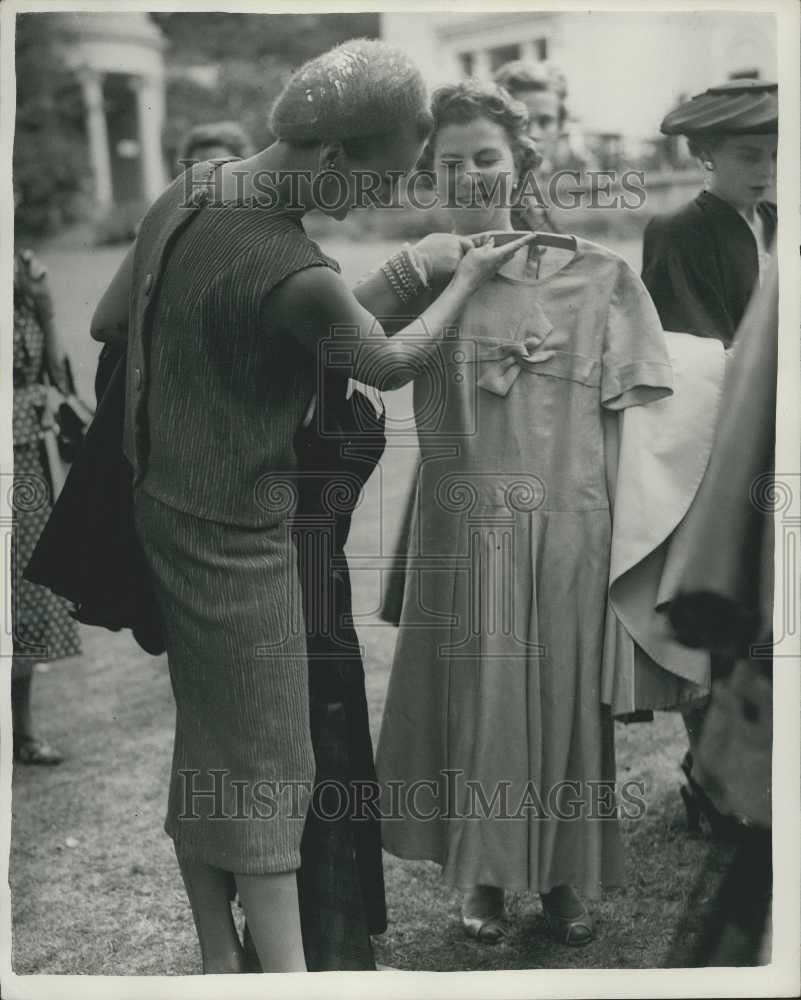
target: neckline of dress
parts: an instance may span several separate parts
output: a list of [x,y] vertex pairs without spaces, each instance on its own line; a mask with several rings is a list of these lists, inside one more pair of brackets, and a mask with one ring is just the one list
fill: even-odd
[[555,271],[541,278],[531,277],[519,277],[511,275],[501,270],[496,272],[495,277],[514,284],[523,284],[538,287],[548,283],[561,276],[567,271],[574,266],[577,261],[583,256],[583,241],[576,237],[576,249],[573,253],[572,257],[561,267]]

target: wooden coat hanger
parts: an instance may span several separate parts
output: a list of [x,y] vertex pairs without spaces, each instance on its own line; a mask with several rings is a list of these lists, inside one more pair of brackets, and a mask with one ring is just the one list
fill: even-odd
[[[577,241],[575,236],[541,232],[537,232],[529,246],[540,246],[551,247],[573,251],[577,251]],[[483,236],[493,236],[496,246],[501,246],[520,238],[530,231],[520,230],[490,230],[480,233],[472,234],[469,238],[474,240]]]
[[[573,235],[566,235],[542,232],[537,232],[534,239],[528,245],[528,256],[530,261],[535,255],[537,260],[536,277],[539,278],[540,258],[535,252],[537,247],[550,247],[567,250],[575,253],[577,249],[577,238]],[[483,236],[493,236],[496,246],[502,246],[519,238],[531,231],[519,230],[508,231],[504,230],[490,230],[482,233],[472,234],[469,238],[474,240]]]

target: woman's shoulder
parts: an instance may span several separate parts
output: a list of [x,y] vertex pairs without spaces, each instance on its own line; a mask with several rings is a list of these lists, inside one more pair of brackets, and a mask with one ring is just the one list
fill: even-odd
[[331,280],[340,283],[340,265],[307,236],[297,221],[285,216],[257,221],[244,248],[232,262],[229,272],[240,280],[258,286],[264,295],[277,286],[301,290],[298,294],[312,294],[328,287]]
[[308,236],[300,221],[287,213],[262,213],[262,217],[254,220],[252,233],[255,238],[252,246],[253,256],[272,259],[278,256],[281,262],[290,266],[297,264],[301,267],[321,265],[339,274],[341,270],[339,263],[322,249],[319,244]]
[[649,222],[646,228],[646,232],[656,235],[667,235],[674,236],[684,234],[696,234],[704,227],[704,206],[700,196],[686,203],[676,210],[654,216]]
[[347,287],[340,276],[338,268],[326,266],[324,259],[315,258],[306,262],[292,261],[278,280],[271,282],[270,287],[265,289],[269,294],[271,315],[277,320],[284,315],[295,322],[302,316],[313,324],[325,317],[347,292]]

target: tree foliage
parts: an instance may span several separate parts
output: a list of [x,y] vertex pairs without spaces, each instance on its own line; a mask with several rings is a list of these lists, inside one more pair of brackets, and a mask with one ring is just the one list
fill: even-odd
[[[272,141],[267,122],[270,107],[290,73],[297,65],[352,37],[378,37],[380,20],[377,14],[305,14],[179,13],[151,13],[170,43],[169,61],[171,70],[167,92],[167,122],[164,139],[165,151],[175,173],[181,153],[183,138],[192,126],[219,120],[234,120],[241,124],[258,149]],[[193,66],[217,66],[218,74],[214,86],[204,86],[181,69]]]
[[20,235],[35,236],[55,231],[65,223],[80,218],[91,190],[84,124],[83,100],[77,81],[64,63],[62,52],[67,39],[59,20],[47,14],[26,14],[18,16],[16,24],[16,62],[17,100],[13,163],[13,178],[16,199],[15,226]]
[[[175,173],[184,135],[193,125],[226,119],[239,121],[259,149],[270,142],[267,120],[270,107],[293,67],[352,36],[376,37],[379,32],[379,15],[366,13],[305,14],[252,14],[213,12],[163,12],[149,15],[167,37],[167,116],[163,146]],[[92,182],[85,126],[85,111],[79,83],[62,58],[65,46],[70,44],[69,27],[61,16],[34,13],[18,15],[16,25],[17,114],[13,161],[14,182],[18,200],[15,222],[21,235],[36,236],[50,233],[85,214],[91,198]],[[216,83],[204,86],[183,70],[195,66],[216,67]]]
[[172,43],[174,54],[186,62],[220,62],[230,59],[240,59],[256,64],[266,56],[278,57],[288,65],[298,64],[349,38],[361,36],[377,37],[379,33],[379,15],[367,13],[299,14],[252,14],[232,13],[152,13],[151,16]]

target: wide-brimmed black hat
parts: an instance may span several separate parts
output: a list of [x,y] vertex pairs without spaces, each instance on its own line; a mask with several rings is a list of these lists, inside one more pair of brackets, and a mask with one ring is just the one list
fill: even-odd
[[663,134],[670,135],[676,134],[689,136],[706,133],[743,134],[769,134],[778,132],[778,87],[777,83],[755,80],[735,80],[710,89],[696,96],[669,113],[661,123],[660,129]]

